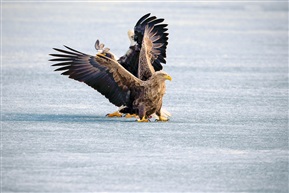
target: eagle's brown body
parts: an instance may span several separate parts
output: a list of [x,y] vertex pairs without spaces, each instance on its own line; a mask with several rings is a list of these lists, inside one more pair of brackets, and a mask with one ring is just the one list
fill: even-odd
[[[139,117],[143,117],[145,116],[146,118],[155,113],[159,116],[161,116],[162,99],[165,93],[165,79],[159,76],[156,72],[151,78],[146,81],[143,82],[141,86],[137,88],[135,95],[136,100],[134,100],[133,105],[133,109],[137,109],[137,113]],[[153,105],[150,104],[155,104]]]
[[[168,74],[163,71],[158,71],[156,72],[152,71],[149,79],[144,81],[134,76],[128,72],[121,66],[118,68],[113,67],[118,64],[118,63],[102,55],[98,55],[97,60],[101,63],[106,65],[111,66],[111,71],[114,75],[114,79],[123,90],[127,90],[129,97],[130,98],[126,104],[126,108],[120,112],[129,113],[134,113],[138,115],[141,119],[147,119],[151,115],[155,113],[160,117],[163,115],[161,115],[162,99],[166,91],[165,82],[167,80],[171,80],[171,78]],[[140,58],[148,56],[145,54],[141,54]],[[150,65],[149,56],[146,65]],[[143,50],[146,50],[147,46],[143,46]]]

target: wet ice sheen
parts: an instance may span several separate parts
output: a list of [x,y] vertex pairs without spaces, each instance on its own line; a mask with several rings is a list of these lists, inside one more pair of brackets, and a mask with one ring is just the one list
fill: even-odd
[[[204,3],[56,3],[3,3],[2,33],[2,140],[2,192],[77,192],[116,191],[211,192],[288,192],[288,21],[288,6],[284,3],[257,2],[253,3],[208,2]],[[174,81],[167,83],[167,92],[164,98],[164,106],[174,115],[168,123],[158,123],[138,124],[132,119],[105,118],[104,115],[116,109],[102,96],[89,87],[55,73],[48,60],[53,47],[60,47],[64,44],[86,53],[95,54],[94,43],[96,39],[101,39],[118,57],[125,52],[129,44],[126,34],[127,30],[133,26],[139,17],[148,12],[167,19],[170,34],[165,71],[172,75]]]

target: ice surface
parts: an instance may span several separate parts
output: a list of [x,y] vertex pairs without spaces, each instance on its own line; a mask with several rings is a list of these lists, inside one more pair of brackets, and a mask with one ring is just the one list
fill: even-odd
[[[163,3],[140,2],[120,3],[10,3],[2,3],[2,82],[1,175],[3,192],[91,192],[104,191],[204,192],[288,192],[288,2],[252,2]],[[94,45],[96,38],[106,44],[116,55],[121,56],[130,45],[126,32],[133,27],[139,17],[148,12],[164,18],[169,25],[169,42],[167,54],[167,63],[164,68],[173,78],[173,82],[167,82],[167,92],[164,99],[164,107],[174,115],[168,123],[139,124],[132,119],[116,118],[108,119],[104,115],[117,109],[101,95],[86,85],[59,75],[50,64],[48,54],[53,52],[52,47],[60,47],[66,45],[86,53],[95,54]]]

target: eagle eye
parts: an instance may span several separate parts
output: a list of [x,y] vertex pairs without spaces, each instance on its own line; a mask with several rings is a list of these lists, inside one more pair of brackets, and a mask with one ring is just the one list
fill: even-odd
[[112,58],[112,55],[108,53],[105,53],[105,57],[106,56],[110,58]]

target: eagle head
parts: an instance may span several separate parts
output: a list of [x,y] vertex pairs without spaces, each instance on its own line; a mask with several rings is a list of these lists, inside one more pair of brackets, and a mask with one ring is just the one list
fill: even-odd
[[104,48],[104,44],[100,44],[99,40],[97,40],[95,44],[95,47],[98,52],[97,54],[98,56],[98,54],[109,58],[113,60],[117,60],[116,59],[115,55],[111,52],[110,53],[110,48]]
[[163,71],[159,71],[155,72],[155,77],[156,75],[157,79],[162,81],[169,80],[170,80],[171,82],[172,78],[170,75]]
[[104,50],[98,50],[98,51],[97,55],[101,55],[109,58],[113,60],[116,60],[115,55],[113,53],[109,52],[109,48],[105,48]]
[[130,43],[130,46],[134,46],[136,43],[135,39],[134,41],[135,34],[134,36],[134,31],[133,30],[129,30],[128,33],[128,37],[130,41],[131,45]]

